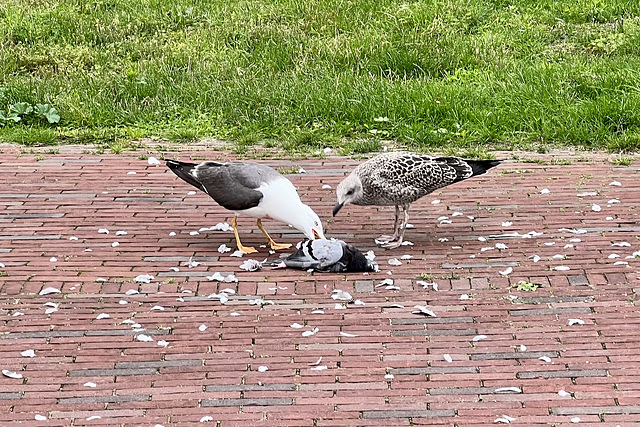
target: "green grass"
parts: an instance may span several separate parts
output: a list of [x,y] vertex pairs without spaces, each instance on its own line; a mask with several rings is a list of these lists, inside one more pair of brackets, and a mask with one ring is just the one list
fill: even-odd
[[188,142],[211,136],[231,140],[240,153],[258,142],[290,151],[314,152],[328,145],[344,152],[361,152],[379,148],[387,140],[419,150],[450,150],[481,154],[492,148],[544,150],[546,146],[564,145],[606,149],[618,152],[638,150],[640,142],[640,4],[637,0],[429,0],[417,1],[365,0],[257,0],[253,1],[157,0],[6,0],[0,3],[0,112],[19,102],[51,105],[61,115],[59,124],[38,120],[0,125],[0,139],[34,146],[61,142],[96,142],[113,146],[147,137]]

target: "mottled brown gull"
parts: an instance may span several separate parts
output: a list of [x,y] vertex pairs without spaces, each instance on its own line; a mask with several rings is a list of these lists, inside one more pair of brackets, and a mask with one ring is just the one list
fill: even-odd
[[[337,202],[333,210],[334,217],[345,204],[366,205],[395,206],[395,219],[393,236],[381,236],[376,240],[387,248],[396,248],[402,244],[409,216],[408,211],[412,203],[435,190],[465,179],[485,173],[489,169],[499,164],[499,160],[467,160],[456,157],[439,157],[407,152],[391,152],[381,154],[361,164],[337,186]],[[401,207],[404,213],[404,220],[399,221]]]

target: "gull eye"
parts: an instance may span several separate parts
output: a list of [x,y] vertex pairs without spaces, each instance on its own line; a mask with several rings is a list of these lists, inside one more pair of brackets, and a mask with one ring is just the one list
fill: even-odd
[[347,195],[352,195],[353,194],[353,190],[349,190],[346,194]]
[[314,225],[317,226],[319,225],[317,221],[314,221]]

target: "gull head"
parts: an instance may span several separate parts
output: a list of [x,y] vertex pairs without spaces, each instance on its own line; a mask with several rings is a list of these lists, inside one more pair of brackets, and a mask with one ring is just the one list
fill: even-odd
[[338,185],[336,190],[337,202],[333,210],[333,216],[335,216],[344,205],[351,203],[357,203],[363,195],[363,190],[362,183],[358,176],[352,173],[348,176]]
[[322,222],[316,213],[307,205],[302,204],[296,214],[294,220],[290,222],[291,226],[292,226],[300,231],[310,240],[321,239],[325,239]]

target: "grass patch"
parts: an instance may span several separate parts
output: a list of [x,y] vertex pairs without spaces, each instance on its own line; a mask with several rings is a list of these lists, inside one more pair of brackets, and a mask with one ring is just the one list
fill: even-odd
[[[490,149],[531,149],[545,152],[547,146],[563,145],[606,149],[617,152],[636,151],[640,145],[640,3],[627,0],[592,1],[588,0],[443,0],[428,2],[309,0],[203,2],[191,0],[54,0],[38,1],[8,0],[0,3],[0,110],[8,114],[15,105],[48,105],[53,110],[22,120],[0,119],[0,140],[36,145],[65,142],[116,144],[120,141],[151,137],[187,142],[210,136],[235,141],[240,154],[259,142],[291,152],[316,153],[327,145],[349,154],[379,149],[387,140],[420,151],[450,150],[471,157],[483,156]],[[48,122],[59,114],[59,122]]]

